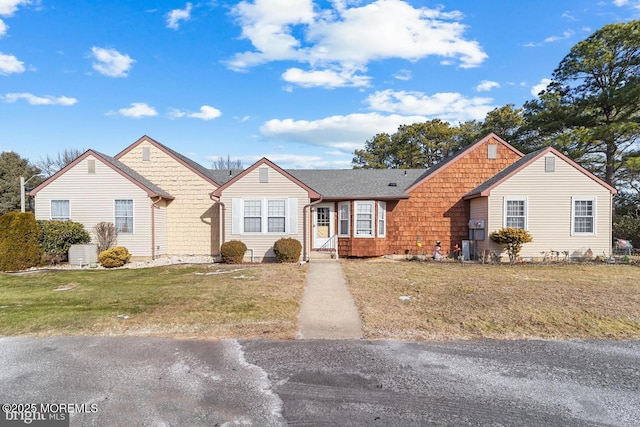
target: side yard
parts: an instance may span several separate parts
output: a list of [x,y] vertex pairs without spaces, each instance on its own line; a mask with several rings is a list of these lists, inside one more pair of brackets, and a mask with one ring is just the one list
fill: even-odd
[[171,266],[141,269],[61,271],[16,275],[0,274],[0,335],[138,335],[204,339],[243,338],[255,337],[279,339],[293,339],[297,330],[297,318],[305,280],[306,266],[283,264],[245,265],[226,265],[217,264],[208,266]]
[[640,267],[631,265],[586,264],[529,265],[481,265],[425,263],[376,259],[378,260],[342,260],[342,265],[349,287],[358,307],[364,326],[363,334],[367,338],[430,340],[489,338],[546,338],[550,339],[583,338],[640,339]]

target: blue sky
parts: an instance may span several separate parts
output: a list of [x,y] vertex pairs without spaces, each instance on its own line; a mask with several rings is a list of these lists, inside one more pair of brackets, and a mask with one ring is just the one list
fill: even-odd
[[285,168],[349,168],[353,151],[379,132],[394,133],[398,126],[438,118],[455,123],[471,119],[482,120],[490,109],[512,103],[518,107],[533,98],[571,47],[605,24],[636,19],[640,16],[640,0],[496,0],[492,1],[354,0],[139,1],[127,0],[0,0],[0,151],[13,151],[34,162],[47,155],[55,157],[63,148],[94,149],[113,156],[145,134],[209,167],[218,156],[242,159],[246,167],[264,155]]

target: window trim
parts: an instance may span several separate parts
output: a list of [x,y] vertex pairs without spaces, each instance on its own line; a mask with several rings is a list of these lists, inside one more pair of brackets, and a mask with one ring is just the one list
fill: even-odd
[[[339,202],[338,205],[338,237],[351,237],[351,202]],[[347,217],[343,219],[340,215],[342,214],[342,210],[340,209],[343,205],[347,207]],[[342,224],[343,220],[347,222],[347,234],[342,233]]]
[[[241,198],[240,208],[241,212],[240,221],[240,235],[290,235],[292,226],[290,223],[292,217],[290,211],[292,206],[291,199],[286,197],[253,198]],[[256,232],[250,231],[245,231],[245,203],[249,201],[256,201],[260,202],[261,211],[260,218],[261,231]],[[279,231],[269,232],[269,214],[268,210],[270,201],[280,201],[284,202],[284,231]]]
[[386,201],[378,201],[377,204],[378,211],[377,214],[377,236],[382,238],[386,237],[386,228],[387,220]]
[[[54,199],[50,200],[50,220],[63,221],[70,221],[71,217],[71,204],[69,199]],[[67,217],[63,219],[63,218],[58,217],[54,218],[53,215],[53,202],[67,202]]]
[[[356,200],[354,203],[354,221],[353,238],[373,238],[377,235],[375,233],[376,223],[376,216],[375,207],[376,205],[374,201],[363,201]],[[371,206],[371,234],[358,234],[358,206],[362,205],[367,205]]]
[[[135,234],[135,203],[134,199],[114,199],[113,208],[113,222],[117,232],[117,234],[131,235]],[[120,231],[118,229],[116,210],[116,201],[131,201],[131,231],[126,232]],[[127,216],[122,218],[128,218]]]
[[[597,197],[571,197],[571,236],[593,236],[597,235]],[[576,219],[576,202],[580,201],[588,201],[592,202],[592,216],[591,214],[592,222],[592,232],[579,232],[575,231]]]
[[507,224],[507,217],[519,217],[521,216],[507,215],[508,211],[508,202],[524,202],[524,224],[523,229],[528,230],[528,197],[504,197],[503,214],[503,227],[509,227]]

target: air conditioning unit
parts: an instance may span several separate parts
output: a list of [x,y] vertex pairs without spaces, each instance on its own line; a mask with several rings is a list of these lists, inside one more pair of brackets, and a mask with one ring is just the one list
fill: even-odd
[[71,245],[68,252],[68,258],[69,264],[82,266],[97,263],[98,259],[98,250],[96,244],[78,244],[74,245]]
[[468,225],[469,229],[485,229],[485,220],[481,220],[473,219],[469,221]]

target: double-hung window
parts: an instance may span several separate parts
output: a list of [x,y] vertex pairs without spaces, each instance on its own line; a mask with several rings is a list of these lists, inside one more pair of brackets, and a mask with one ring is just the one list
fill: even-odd
[[70,204],[69,200],[51,200],[51,220],[68,221],[70,218]]
[[232,201],[232,234],[297,234],[297,199],[285,198],[234,198]]
[[505,199],[505,204],[504,208],[505,212],[504,219],[505,219],[504,226],[512,228],[525,229],[527,228],[527,206],[526,199],[522,198],[516,199]]
[[572,203],[572,234],[574,235],[595,234],[595,213],[596,204],[594,198],[573,198]]
[[116,232],[120,234],[131,234],[134,232],[133,223],[133,211],[134,213],[133,204],[133,200],[129,199],[123,199],[119,200],[115,200],[114,211],[114,215]]
[[286,200],[279,200],[267,200],[268,207],[267,230],[270,233],[284,233],[286,228]]
[[338,227],[339,227],[338,231],[338,235],[342,237],[348,237],[350,234],[350,202],[342,202],[344,203],[339,203],[338,208],[339,222]]
[[245,233],[258,233],[262,232],[262,200],[244,200],[244,229],[243,229]]
[[355,237],[374,237],[374,202],[370,201],[355,201]]

